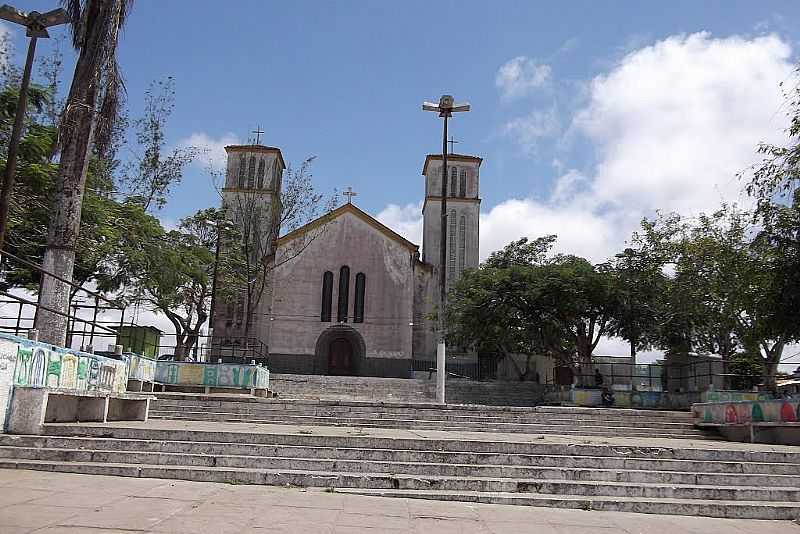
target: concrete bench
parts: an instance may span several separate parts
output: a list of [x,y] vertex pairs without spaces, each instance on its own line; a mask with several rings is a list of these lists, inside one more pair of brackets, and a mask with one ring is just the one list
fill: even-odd
[[82,391],[67,389],[15,386],[12,395],[8,419],[8,432],[16,434],[43,434],[44,423],[64,422],[147,421],[150,402],[154,397],[150,395],[141,395],[126,393],[113,393],[102,391]]

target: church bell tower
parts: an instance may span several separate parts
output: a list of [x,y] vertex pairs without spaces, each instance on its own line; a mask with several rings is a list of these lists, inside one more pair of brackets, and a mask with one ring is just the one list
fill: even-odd
[[[446,267],[448,289],[459,278],[465,269],[477,268],[479,261],[479,218],[480,214],[479,175],[482,158],[468,155],[448,154],[447,180],[447,258]],[[423,245],[422,260],[431,265],[438,271],[441,267],[440,247],[441,231],[441,200],[443,163],[441,154],[430,154],[426,157],[422,173],[425,177],[425,197],[423,205]]]
[[[259,144],[225,146],[227,161],[224,186],[222,190],[222,204],[226,218],[238,228],[242,239],[249,241],[253,264],[273,253],[273,244],[279,233],[280,207],[280,195],[285,164],[280,149]],[[262,309],[247,310],[247,304],[241,296],[233,300],[225,288],[216,287],[213,316],[211,320],[215,345],[249,345],[251,339],[257,339],[266,344],[268,333],[261,319],[267,316]],[[259,308],[268,308],[270,301],[269,286],[259,303]],[[220,243],[220,255],[226,254],[226,243]]]

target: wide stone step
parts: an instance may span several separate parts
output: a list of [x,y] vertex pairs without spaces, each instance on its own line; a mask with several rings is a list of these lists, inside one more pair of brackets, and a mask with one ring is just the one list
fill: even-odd
[[735,500],[796,502],[800,496],[800,489],[770,487],[685,485],[667,486],[660,484],[585,481],[541,480],[519,480],[472,477],[420,477],[412,475],[375,473],[354,473],[219,467],[171,466],[101,462],[71,462],[40,460],[0,459],[0,468],[16,468],[127,476],[283,486],[384,489],[428,490],[432,489],[449,491],[523,493],[528,492],[555,495],[619,497],[633,497],[665,499]]
[[651,421],[634,416],[622,417],[602,417],[582,415],[570,416],[559,414],[518,414],[514,413],[484,414],[473,412],[448,411],[427,409],[392,409],[381,407],[342,407],[298,405],[276,405],[227,402],[223,403],[203,402],[187,402],[162,401],[152,403],[151,412],[207,412],[255,415],[284,415],[326,417],[357,417],[403,419],[411,418],[416,419],[460,422],[539,423],[562,424],[594,423],[627,426],[631,424],[644,428],[692,428],[693,422],[689,419],[672,420],[662,419]]
[[243,414],[236,414],[205,412],[171,412],[155,410],[151,413],[150,418],[197,421],[218,421],[263,424],[279,424],[329,426],[341,426],[359,428],[386,428],[432,430],[452,430],[509,433],[548,434],[609,436],[649,437],[707,439],[720,439],[713,434],[692,428],[664,429],[654,429],[606,425],[548,425],[544,424],[478,423],[473,424],[418,420],[381,419],[332,418],[307,416],[277,415],[260,417]]
[[567,481],[622,482],[628,483],[706,486],[735,486],[788,488],[800,486],[800,476],[765,474],[692,473],[668,471],[586,468],[532,467],[495,465],[449,464],[436,463],[347,460],[336,458],[305,458],[220,454],[197,454],[89,449],[47,448],[29,448],[0,446],[0,458],[68,462],[165,465],[255,469],[318,471],[349,473],[384,473],[426,477],[502,478],[526,481],[519,484],[531,485],[531,480]]
[[440,451],[506,454],[532,454],[609,455],[638,457],[647,456],[660,459],[800,464],[800,450],[782,448],[774,450],[744,450],[735,448],[703,447],[696,443],[686,447],[666,446],[659,447],[580,443],[547,443],[536,440],[456,439],[433,437],[408,438],[350,435],[327,435],[324,428],[301,430],[296,433],[256,432],[245,426],[236,431],[214,431],[179,428],[150,428],[138,426],[110,426],[99,424],[56,424],[45,424],[46,434],[53,436],[72,436],[135,439],[282,445],[385,449],[401,449],[419,451]]
[[[376,462],[394,462],[418,464],[432,464],[518,467],[652,471],[707,474],[712,473],[758,475],[792,475],[788,478],[800,480],[800,464],[778,463],[683,460],[626,455],[615,456],[615,449],[606,447],[606,455],[522,454],[482,453],[389,449],[358,448],[191,441],[173,441],[105,438],[41,436],[18,436],[0,435],[0,447],[33,450],[44,449],[60,449],[182,454],[181,455],[264,457],[308,459],[353,460]],[[758,485],[773,485],[766,482],[759,482]]]
[[724,518],[777,520],[792,520],[800,517],[800,502],[728,501],[724,500],[710,501],[683,499],[656,499],[633,497],[574,496],[539,494],[459,492],[428,490],[372,490],[337,488],[335,492],[340,493],[401,498],[410,498],[497,504],[565,508],[600,511],[612,511],[657,514],[700,516]]
[[448,404],[443,405],[427,402],[395,402],[348,400],[302,399],[271,399],[225,395],[206,395],[175,393],[158,393],[158,400],[153,403],[169,402],[179,404],[187,404],[200,403],[204,406],[220,406],[257,405],[263,407],[273,406],[283,410],[301,406],[360,409],[384,409],[394,411],[404,409],[444,412],[460,412],[484,415],[501,416],[505,414],[529,415],[558,414],[570,417],[585,417],[606,419],[633,417],[644,421],[657,421],[662,419],[692,422],[692,414],[688,411],[674,411],[610,408],[595,408],[544,406],[528,407]]

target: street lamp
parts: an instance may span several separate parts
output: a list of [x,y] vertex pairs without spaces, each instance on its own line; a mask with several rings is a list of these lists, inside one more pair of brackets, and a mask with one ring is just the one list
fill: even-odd
[[466,103],[455,104],[452,95],[443,95],[437,104],[425,101],[422,106],[423,111],[430,111],[438,113],[443,119],[443,134],[442,155],[443,165],[442,170],[441,203],[440,265],[439,272],[440,291],[439,322],[439,338],[437,346],[437,381],[436,390],[438,403],[445,404],[446,365],[445,358],[446,350],[445,339],[446,329],[445,316],[446,294],[447,230],[447,142],[448,120],[454,112],[466,112],[470,110],[470,105]]
[[55,9],[43,14],[35,11],[26,14],[9,5],[3,5],[0,9],[0,18],[26,27],[26,34],[30,39],[18,100],[14,124],[9,142],[7,158],[3,179],[2,192],[0,192],[0,250],[4,244],[10,199],[14,184],[18,147],[23,125],[26,107],[28,89],[36,44],[38,38],[50,38],[46,28],[66,23],[69,21],[66,11],[61,8]]

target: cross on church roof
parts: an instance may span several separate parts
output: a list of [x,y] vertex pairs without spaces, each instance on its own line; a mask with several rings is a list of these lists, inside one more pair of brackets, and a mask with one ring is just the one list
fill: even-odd
[[454,144],[459,143],[459,141],[454,140],[453,135],[452,137],[451,135],[450,140],[447,141],[447,144],[450,144],[450,151],[448,151],[452,154],[454,150]]
[[347,197],[348,197],[348,199],[347,203],[350,204],[352,203],[352,197],[357,196],[357,193],[353,191],[351,186],[348,186],[347,190],[342,194]]
[[266,132],[260,130],[260,126],[257,126],[257,130],[250,132],[256,134],[255,144],[258,145],[260,142],[260,135]]

